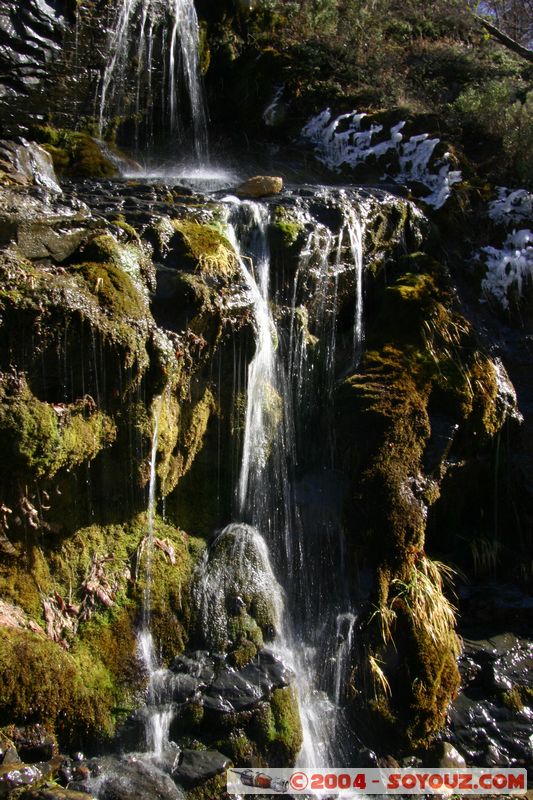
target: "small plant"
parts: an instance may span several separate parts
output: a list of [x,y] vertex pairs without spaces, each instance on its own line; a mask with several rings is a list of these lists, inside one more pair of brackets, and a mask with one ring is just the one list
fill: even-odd
[[421,555],[418,559],[408,581],[394,579],[391,583],[391,587],[394,591],[393,602],[402,599],[410,611],[414,624],[424,629],[435,643],[448,642],[450,647],[455,654],[459,655],[459,643],[455,633],[456,609],[445,596],[443,590],[444,581],[451,581],[455,573],[453,569],[441,562],[429,559],[426,555]]
[[483,575],[494,575],[500,559],[502,548],[502,543],[496,539],[487,539],[479,537],[469,541],[470,548],[473,564],[473,571],[476,576]]
[[391,688],[388,680],[381,666],[382,662],[373,655],[369,655],[368,660],[370,669],[374,682],[375,687],[379,686],[383,694],[391,697],[392,693]]

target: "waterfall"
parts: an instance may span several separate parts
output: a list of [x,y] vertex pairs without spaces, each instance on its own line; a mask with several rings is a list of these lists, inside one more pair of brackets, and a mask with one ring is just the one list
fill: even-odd
[[[136,63],[135,94],[136,128],[141,110],[141,95],[144,95],[147,115],[148,132],[153,131],[152,105],[153,99],[154,37],[160,34],[161,66],[164,95],[163,104],[166,109],[166,124],[173,136],[179,141],[183,139],[185,123],[184,118],[189,118],[195,157],[200,162],[206,161],[208,148],[207,116],[199,65],[199,25],[193,0],[167,0],[168,30],[157,24],[161,14],[160,0],[121,0],[115,22],[109,31],[107,45],[107,59],[100,84],[99,99],[99,128],[101,136],[109,110],[116,106],[120,108],[128,89],[128,66],[133,59]],[[184,92],[187,96],[188,112],[184,115],[182,96]]]
[[142,627],[137,636],[138,651],[148,677],[147,702],[147,711],[145,719],[145,734],[148,753],[157,761],[161,761],[166,751],[171,745],[169,741],[169,730],[174,714],[173,706],[168,701],[168,696],[165,690],[168,680],[168,670],[160,668],[155,650],[151,627],[152,562],[154,542],[154,525],[156,505],[157,463],[157,455],[160,421],[163,404],[163,394],[154,403],[154,424],[150,457],[150,470],[146,533],[141,550],[145,560],[145,582]]
[[[277,328],[270,307],[270,257],[267,234],[270,217],[269,206],[249,201],[233,204],[230,216],[229,235],[239,256],[241,269],[252,303],[256,333],[256,349],[249,366],[242,460],[237,490],[237,510],[243,521],[254,525],[267,540],[276,572],[287,597],[277,642],[278,653],[294,670],[303,731],[303,745],[298,762],[300,766],[338,766],[349,763],[351,742],[342,707],[356,619],[350,608],[349,589],[345,582],[344,551],[340,521],[326,498],[338,491],[339,476],[334,473],[334,438],[332,434],[332,404],[335,369],[339,277],[351,270],[355,289],[352,344],[355,360],[360,352],[363,336],[362,247],[364,226],[349,199],[340,193],[339,204],[343,222],[337,234],[309,217],[305,220],[311,230],[296,273],[291,298],[291,316],[288,340],[281,328]],[[308,354],[305,335],[299,330],[297,298],[302,286],[311,283],[307,301],[309,321],[318,337],[318,353]],[[306,431],[296,428],[296,410],[321,408]],[[297,468],[305,462],[310,472],[304,481],[296,479]],[[309,498],[319,498],[318,504],[309,503]],[[309,437],[309,430],[316,431],[317,436]]]
[[207,120],[199,67],[199,42],[198,21],[193,0],[172,0],[171,6],[173,15],[173,22],[169,54],[170,62],[170,122],[172,131],[178,131],[179,115],[178,109],[179,75],[179,68],[180,60],[175,57],[178,46],[181,59],[182,68],[190,102],[195,154],[198,160],[203,160],[207,155]]

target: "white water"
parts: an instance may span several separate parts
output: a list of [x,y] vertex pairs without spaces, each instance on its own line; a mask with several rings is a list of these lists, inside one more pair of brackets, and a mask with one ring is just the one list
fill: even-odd
[[[270,307],[270,255],[267,243],[269,212],[268,205],[249,202],[235,203],[230,216],[229,236],[240,258],[241,269],[252,304],[256,333],[256,349],[248,370],[247,400],[242,460],[237,492],[237,505],[240,517],[253,525],[265,536],[287,595],[286,605],[275,646],[279,655],[294,670],[303,732],[303,745],[298,760],[300,766],[332,766],[340,753],[335,741],[342,728],[340,706],[349,665],[355,618],[351,612],[339,610],[347,593],[330,584],[333,577],[342,573],[334,563],[325,581],[321,576],[324,566],[321,548],[330,546],[330,539],[339,539],[339,532],[326,516],[310,527],[299,516],[290,464],[297,462],[293,393],[288,376],[294,379],[297,402],[316,402],[318,398],[305,396],[313,384],[324,397],[332,393],[335,365],[338,280],[347,271],[353,271],[355,288],[353,341],[354,359],[359,352],[363,336],[362,248],[363,225],[347,198],[342,195],[340,200],[344,221],[338,234],[314,221],[295,281],[288,354],[282,347]],[[297,331],[295,300],[298,292],[298,280],[314,282],[309,301],[309,312],[322,342],[324,367],[327,378],[308,355],[305,340]],[[327,680],[330,664],[336,660],[334,675]],[[338,642],[341,619],[345,638]],[[327,693],[323,682],[330,684]]]
[[145,731],[147,754],[157,762],[161,761],[171,746],[169,740],[169,730],[174,714],[172,706],[164,703],[165,697],[165,686],[168,670],[160,667],[155,649],[151,628],[152,563],[154,543],[154,525],[156,505],[157,465],[157,455],[160,419],[164,399],[162,395],[154,401],[154,422],[150,458],[150,470],[146,533],[143,545],[145,583],[143,609],[143,625],[137,636],[138,651],[148,677],[147,700]]
[[[199,29],[194,0],[169,0],[167,10],[170,21],[169,30],[164,29],[156,45],[161,47],[166,95],[163,99],[167,109],[167,125],[178,140],[182,138],[185,117],[190,118],[195,157],[202,162],[208,158],[207,116],[199,65]],[[149,129],[153,130],[153,120],[150,116],[153,102],[152,91],[154,59],[154,37],[158,28],[157,24],[161,11],[156,0],[122,0],[114,24],[109,32],[107,44],[107,61],[101,81],[99,103],[99,128],[101,136],[105,125],[106,116],[113,102],[121,100],[127,87],[127,67],[131,62],[130,51],[135,48],[135,59],[137,63],[136,86],[136,111],[141,111],[141,94],[146,98]],[[183,88],[188,98],[188,112],[185,116],[180,101]]]
[[205,159],[207,155],[207,119],[198,63],[199,51],[199,32],[198,21],[193,0],[171,0],[171,5],[173,16],[173,23],[170,42],[169,58],[170,88],[170,122],[172,131],[178,131],[180,118],[178,105],[180,72],[179,67],[181,61],[183,75],[188,92],[191,110],[195,151],[196,156],[200,161]]

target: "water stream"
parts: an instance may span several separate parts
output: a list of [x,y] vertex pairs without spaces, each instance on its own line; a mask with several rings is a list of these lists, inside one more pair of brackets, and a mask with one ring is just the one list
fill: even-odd
[[145,590],[144,588],[142,626],[137,637],[138,651],[148,677],[147,700],[147,711],[145,715],[145,734],[147,753],[157,762],[161,762],[166,751],[172,747],[169,735],[170,725],[174,715],[174,708],[170,702],[166,688],[168,670],[161,667],[155,650],[151,627],[152,565],[154,542],[154,524],[156,507],[157,463],[157,455],[160,419],[164,400],[164,394],[154,400],[154,414],[153,431],[150,458],[150,470],[146,533],[139,557],[144,557],[144,568]]
[[135,75],[132,79],[135,83],[136,137],[138,145],[138,119],[145,114],[149,140],[154,130],[153,108],[154,104],[153,81],[155,66],[155,53],[161,59],[163,126],[168,129],[175,145],[186,141],[186,129],[190,127],[193,155],[197,162],[206,163],[208,156],[207,114],[199,63],[199,25],[193,0],[168,0],[165,18],[168,24],[161,29],[161,7],[157,0],[122,0],[108,35],[107,48],[107,60],[99,87],[98,112],[100,136],[102,135],[108,116],[120,109],[129,88],[131,63],[136,63]]
[[[268,205],[250,202],[235,203],[230,214],[229,237],[240,257],[241,270],[250,294],[256,329],[256,350],[249,367],[242,461],[237,492],[237,513],[241,520],[254,526],[266,538],[277,576],[286,594],[285,612],[276,645],[280,655],[294,670],[303,730],[303,744],[298,763],[302,766],[348,765],[352,744],[343,721],[342,704],[355,621],[350,605],[350,593],[344,581],[342,532],[335,506],[334,444],[330,414],[335,371],[335,358],[339,275],[346,270],[353,271],[355,288],[353,346],[355,360],[362,342],[362,223],[354,207],[341,195],[342,225],[338,234],[312,220],[312,229],[294,280],[289,337],[273,318],[271,310],[270,272],[271,262],[267,235],[270,213]],[[310,280],[314,285],[310,305],[313,329],[320,334],[318,352],[308,353],[304,331],[298,329],[296,299],[299,281]],[[299,408],[321,408],[317,419],[307,421],[326,430],[325,447],[318,452],[307,443],[310,429],[297,431],[295,401]]]

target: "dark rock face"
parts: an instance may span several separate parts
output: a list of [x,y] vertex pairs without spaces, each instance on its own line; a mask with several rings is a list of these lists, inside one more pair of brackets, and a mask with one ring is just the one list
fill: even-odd
[[262,649],[254,660],[239,670],[235,670],[221,658],[202,651],[176,658],[171,668],[174,673],[169,686],[174,702],[185,703],[194,699],[207,709],[223,713],[230,713],[241,711],[254,706],[271,694],[274,689],[288,686],[292,678],[291,670],[270,651]]
[[512,633],[503,633],[487,639],[465,639],[465,647],[459,663],[463,684],[461,692],[449,709],[449,723],[445,735],[466,759],[467,763],[479,766],[533,767],[530,745],[532,709],[531,687],[533,676],[533,646],[531,642]]
[[16,130],[18,125],[18,107],[13,108],[13,101],[21,96],[26,96],[35,91],[46,77],[50,62],[60,54],[68,9],[68,0],[6,0],[0,9],[0,123]]
[[[171,778],[148,759],[131,755],[127,760],[121,760],[109,758],[89,763],[89,769],[92,775],[88,779],[79,783],[79,788],[85,791],[92,792],[102,800],[138,800],[138,798],[154,798],[154,800],[182,800],[183,795]],[[73,787],[78,786],[74,782]]]
[[222,773],[230,767],[231,760],[222,754],[216,751],[202,751],[184,750],[181,755],[178,768],[174,771],[173,776],[179,783],[186,787],[191,787],[204,782],[217,775]]
[[11,738],[16,748],[21,760],[28,763],[35,763],[49,761],[53,756],[57,755],[57,743],[43,725],[36,724],[36,725],[20,727],[15,728],[11,734]]

